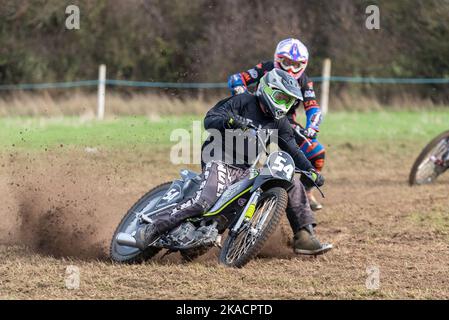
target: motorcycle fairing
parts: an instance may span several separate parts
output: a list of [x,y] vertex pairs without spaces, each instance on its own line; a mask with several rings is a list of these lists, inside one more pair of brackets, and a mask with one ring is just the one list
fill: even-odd
[[228,187],[212,208],[203,216],[212,216],[217,214],[221,212],[230,204],[234,201],[250,191],[255,178],[247,177],[239,181]]

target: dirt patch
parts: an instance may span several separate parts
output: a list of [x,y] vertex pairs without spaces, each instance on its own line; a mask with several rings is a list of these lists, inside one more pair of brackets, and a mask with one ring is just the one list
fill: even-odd
[[107,257],[97,236],[99,232],[98,228],[101,224],[95,219],[95,209],[84,211],[77,211],[78,203],[77,199],[73,201],[67,200],[63,204],[61,201],[45,200],[44,195],[40,193],[22,193],[18,196],[19,210],[19,228],[18,239],[21,243],[31,247],[35,252],[58,257],[97,258],[102,258]]
[[[84,259],[105,259],[107,255],[107,244],[111,235],[112,221],[120,216],[115,209],[122,209],[126,206],[119,203],[121,198],[114,195],[109,175],[104,175],[105,171],[98,172],[100,165],[99,160],[77,152],[71,152],[71,156],[67,157],[59,154],[19,155],[10,156],[5,167],[10,173],[1,177],[4,185],[3,195],[10,201],[1,211],[2,220],[7,222],[1,225],[8,231],[0,236],[0,242],[6,244],[18,244],[27,246],[37,253],[59,257],[72,257]],[[86,166],[90,161],[94,161],[90,165]]]

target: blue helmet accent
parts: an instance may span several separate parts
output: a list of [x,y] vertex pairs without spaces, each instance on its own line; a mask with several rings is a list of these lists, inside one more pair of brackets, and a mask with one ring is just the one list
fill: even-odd
[[232,91],[230,92],[235,92],[232,90],[236,87],[240,86],[244,86],[244,83],[242,79],[240,74],[238,73],[239,74],[235,74],[228,77],[228,88]]
[[300,55],[298,47],[296,43],[293,43],[293,44],[290,50],[290,54],[294,61],[297,61],[300,57]]

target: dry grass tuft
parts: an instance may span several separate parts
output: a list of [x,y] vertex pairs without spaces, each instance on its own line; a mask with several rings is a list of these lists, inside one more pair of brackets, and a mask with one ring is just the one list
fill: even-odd
[[[0,116],[49,116],[53,117],[62,116],[80,116],[84,119],[90,119],[95,117],[97,105],[97,96],[93,93],[88,94],[80,92],[75,92],[71,95],[59,96],[58,97],[50,95],[46,90],[38,94],[19,93],[6,97],[0,97]],[[215,103],[212,101],[218,101],[219,97],[215,98],[210,97],[206,100],[198,98],[193,98],[182,99],[166,95],[152,94],[145,94],[121,95],[113,93],[107,93],[106,100],[106,116],[141,115],[145,115],[151,117],[166,115],[197,114],[203,114]]]
[[[155,117],[167,115],[176,115],[191,114],[202,115],[221,99],[227,96],[227,92],[205,92],[197,97],[187,96],[183,97],[152,93],[119,94],[111,91],[107,91],[106,100],[106,117],[142,115],[150,117]],[[41,91],[36,93],[17,92],[7,96],[0,96],[0,116],[47,116],[51,117],[66,116],[79,116],[83,119],[88,120],[95,117],[97,105],[97,98],[96,93],[89,93],[73,90],[71,94],[56,95],[47,91]],[[437,107],[430,99],[418,99],[406,93],[400,93],[387,104],[379,102],[379,99],[362,95],[360,92],[353,92],[346,90],[330,97],[330,110],[364,111],[395,110],[419,110],[423,108],[429,109]]]

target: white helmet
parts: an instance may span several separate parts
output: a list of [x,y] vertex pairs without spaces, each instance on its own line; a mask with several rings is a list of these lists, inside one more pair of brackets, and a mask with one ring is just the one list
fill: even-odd
[[281,41],[277,46],[274,56],[274,63],[275,67],[283,70],[287,72],[292,75],[295,79],[299,79],[304,72],[306,68],[308,63],[309,55],[308,51],[306,47],[302,42],[298,40],[293,38],[289,38]]

